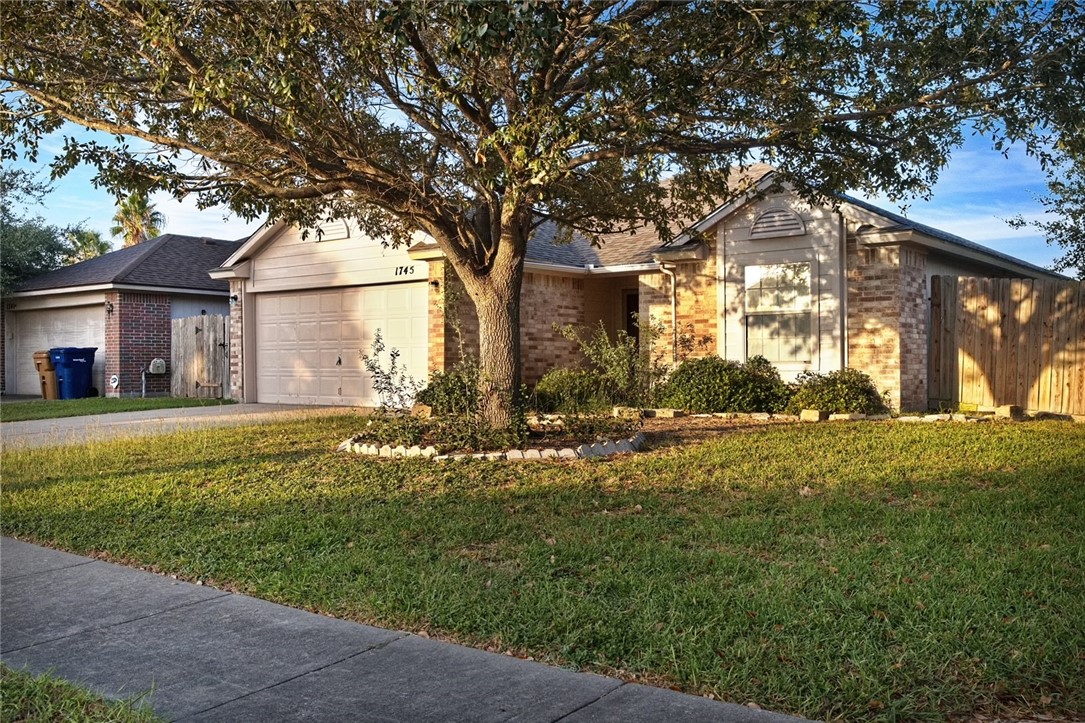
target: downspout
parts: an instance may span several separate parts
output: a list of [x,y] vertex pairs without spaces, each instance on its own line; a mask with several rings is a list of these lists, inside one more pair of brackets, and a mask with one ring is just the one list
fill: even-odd
[[659,267],[662,274],[669,276],[671,292],[670,296],[671,314],[672,338],[672,363],[677,363],[677,357],[678,336],[677,323],[677,297],[676,278],[673,267],[668,268],[666,264],[661,262]]

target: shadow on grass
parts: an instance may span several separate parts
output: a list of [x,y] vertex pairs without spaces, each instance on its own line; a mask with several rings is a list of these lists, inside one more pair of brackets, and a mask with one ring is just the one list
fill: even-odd
[[[206,463],[178,460],[98,482],[5,485],[4,530],[82,552],[92,550],[280,602],[373,623],[452,636],[468,643],[641,680],[818,718],[910,719],[993,708],[1005,701],[1079,714],[1085,710],[1085,607],[1085,484],[1085,462],[1066,452],[1069,437],[1002,457],[998,439],[956,444],[962,456],[938,467],[910,444],[931,439],[926,432],[894,439],[803,430],[787,433],[792,455],[801,459],[809,445],[883,454],[826,478],[829,465],[765,467],[778,448],[758,449],[751,439],[611,462],[537,466],[368,460],[311,449],[246,453],[217,480]],[[168,496],[154,490],[163,479],[175,485]],[[890,469],[884,453],[901,448]]]

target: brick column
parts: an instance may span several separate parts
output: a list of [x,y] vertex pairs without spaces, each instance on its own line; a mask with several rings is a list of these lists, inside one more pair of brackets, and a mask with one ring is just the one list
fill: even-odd
[[928,318],[925,274],[926,256],[918,251],[898,246],[860,247],[854,238],[849,238],[847,244],[847,318],[849,365],[870,375],[880,391],[888,391],[894,408],[912,411],[925,410],[927,405],[927,334]]
[[474,305],[452,266],[443,260],[429,261],[429,343],[428,347],[429,361],[429,371],[445,371],[453,367],[461,361],[461,333],[464,354],[477,358],[479,345],[479,327],[477,315]]
[[[170,391],[170,372],[172,333],[171,326],[171,302],[167,295],[131,292],[111,292],[106,294],[106,303],[112,305],[112,312],[106,314],[105,332],[106,340],[105,359],[106,395],[127,397],[141,395],[141,370],[147,367],[153,358],[163,358],[166,363],[166,372],[162,374],[146,374],[146,396],[168,396]],[[119,387],[115,390],[109,385],[109,378],[114,374],[119,377]]]
[[236,296],[237,301],[231,303],[229,323],[229,375],[230,379],[229,398],[240,402],[249,401],[245,399],[243,355],[244,351],[244,325],[243,321],[244,301],[244,295],[243,291],[244,279],[229,279],[231,299]]

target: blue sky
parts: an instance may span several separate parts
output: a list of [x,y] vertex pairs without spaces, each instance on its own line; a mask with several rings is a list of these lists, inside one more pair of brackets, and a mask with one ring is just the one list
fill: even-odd
[[[928,201],[918,199],[911,202],[905,213],[908,217],[1041,266],[1049,266],[1059,252],[1030,229],[1013,230],[1002,220],[1019,214],[1028,219],[1040,219],[1044,213],[1034,197],[1045,190],[1044,177],[1036,162],[1015,148],[1006,159],[981,138],[969,138],[965,145],[956,151]],[[116,201],[109,193],[93,186],[94,168],[82,166],[55,182],[53,192],[44,200],[44,207],[27,209],[30,215],[41,215],[50,223],[60,226],[81,223],[108,238]],[[157,194],[152,199],[167,218],[165,232],[229,239],[241,239],[259,227],[260,221],[246,222],[222,208],[198,210],[192,200],[180,202],[165,194]],[[62,149],[64,134],[89,137],[89,132],[71,126],[46,138],[40,149],[39,163],[33,166],[22,161],[15,165],[47,174],[48,162]],[[899,212],[899,207],[886,199],[855,194],[886,209]]]

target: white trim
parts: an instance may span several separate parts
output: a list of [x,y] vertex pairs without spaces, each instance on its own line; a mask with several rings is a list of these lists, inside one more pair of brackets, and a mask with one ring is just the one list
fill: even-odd
[[629,264],[609,266],[589,267],[585,271],[592,275],[609,275],[654,272],[660,270],[660,265],[657,261],[634,264]]
[[52,295],[57,295],[103,291],[129,291],[206,296],[230,296],[230,291],[209,290],[178,287],[163,287],[139,285],[117,284],[110,284],[95,285],[36,290],[16,292],[9,295],[4,299],[27,298]]
[[710,228],[726,217],[748,203],[769,188],[772,184],[772,178],[776,173],[769,170],[755,185],[753,189],[725,204],[709,214],[688,229],[677,236],[669,245],[677,246],[689,241],[693,233],[700,233]]
[[247,260],[229,267],[222,267],[214,269],[208,272],[210,277],[217,280],[225,280],[234,278],[243,279],[249,278],[251,274],[251,260]]
[[245,243],[227,259],[223,263],[219,268],[224,269],[238,265],[241,261],[245,260],[251,251],[257,250],[269,241],[284,227],[289,226],[285,221],[280,220],[273,223],[266,223],[249,237]]
[[573,266],[533,261],[525,261],[525,270],[556,273],[562,273],[570,275],[612,275],[635,274],[658,271],[660,267],[657,262],[608,266]]

